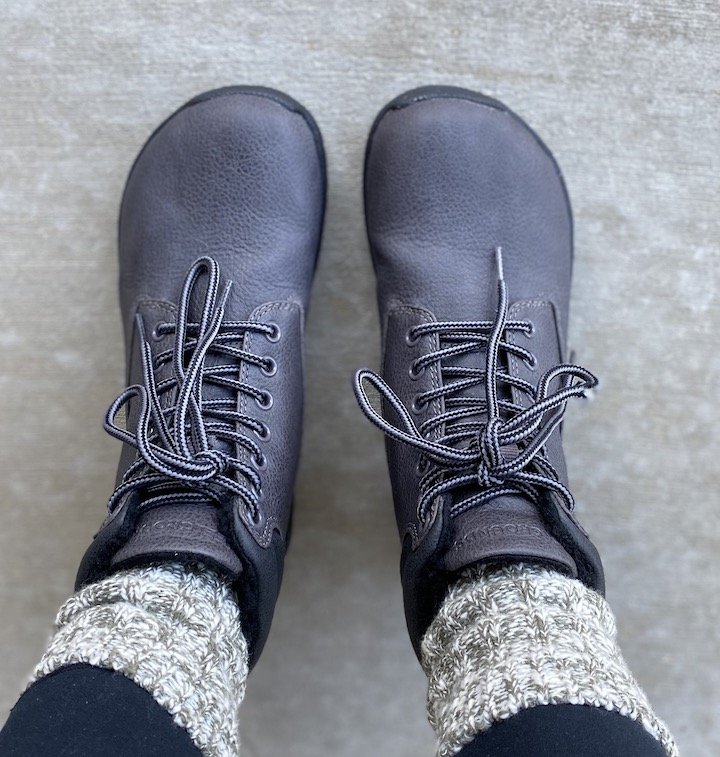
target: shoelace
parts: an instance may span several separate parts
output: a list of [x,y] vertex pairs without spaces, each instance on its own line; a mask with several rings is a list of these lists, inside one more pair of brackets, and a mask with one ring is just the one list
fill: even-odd
[[[226,495],[236,495],[243,501],[251,517],[256,521],[262,485],[259,473],[266,465],[266,459],[258,444],[248,435],[237,430],[238,424],[262,439],[270,437],[267,425],[237,410],[237,392],[251,397],[265,410],[272,406],[272,395],[237,379],[240,362],[256,365],[268,375],[273,375],[278,368],[274,360],[247,352],[232,344],[241,342],[247,332],[263,334],[272,342],[281,338],[278,325],[244,321],[224,321],[225,305],[233,282],[228,282],[219,297],[220,270],[214,258],[202,257],[195,262],[186,277],[179,302],[176,323],[160,323],[154,332],[157,338],[175,333],[174,347],[153,356],[142,317],[138,314],[135,321],[141,350],[143,382],[129,387],[118,396],[108,409],[104,425],[108,433],[137,449],[140,457],[128,468],[107,505],[112,512],[129,492],[143,492],[143,505],[152,506],[167,502],[219,502]],[[134,399],[139,402],[138,418],[134,433],[120,427],[115,422],[118,413]],[[199,322],[190,322],[189,315],[191,297],[202,278],[208,278]],[[211,436],[238,445],[249,453],[250,465],[212,446]],[[204,383],[233,389],[234,397],[208,399],[203,396]],[[227,356],[232,361],[223,365],[206,365],[206,358],[211,354]],[[157,381],[156,373],[172,361],[172,377]]]
[[[453,504],[450,511],[451,518],[500,496],[519,494],[537,504],[543,489],[557,495],[568,510],[574,510],[573,497],[546,456],[543,447],[562,420],[568,399],[587,396],[599,383],[592,373],[575,364],[560,364],[546,371],[535,386],[501,369],[499,359],[502,352],[515,355],[533,366],[537,361],[530,351],[509,341],[504,335],[512,331],[532,333],[533,324],[526,320],[508,320],[508,294],[503,272],[502,253],[499,247],[496,252],[498,278],[498,297],[496,313],[493,321],[430,322],[413,327],[407,337],[410,344],[424,336],[438,334],[440,348],[418,358],[410,367],[411,375],[417,376],[431,364],[439,364],[442,380],[438,388],[418,394],[414,402],[415,409],[442,397],[445,409],[417,427],[410,412],[390,386],[375,372],[364,368],[356,373],[354,383],[355,394],[361,409],[369,420],[391,438],[422,451],[420,491],[417,513],[420,522],[424,521],[437,496],[460,489],[472,492]],[[447,365],[449,358],[481,350],[485,351],[485,369]],[[372,386],[395,412],[400,420],[396,425],[387,420],[372,404],[366,391],[366,384]],[[499,384],[517,388],[532,400],[527,408],[499,396]],[[485,397],[459,396],[464,391],[479,384],[485,387]],[[560,387],[551,392],[552,382],[560,382]]]

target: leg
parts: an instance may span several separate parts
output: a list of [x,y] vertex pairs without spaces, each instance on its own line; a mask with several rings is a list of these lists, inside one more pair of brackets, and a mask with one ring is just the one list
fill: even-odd
[[617,713],[590,706],[586,707],[565,704],[522,711],[509,720],[501,721],[487,732],[480,734],[457,753],[461,757],[516,757],[530,753],[535,757],[625,757],[663,757],[666,753],[661,743],[631,720]]
[[[561,423],[568,399],[584,397],[598,384],[591,372],[567,360],[566,340],[573,254],[572,218],[567,192],[557,164],[537,135],[502,103],[474,92],[450,87],[425,87],[397,97],[378,115],[368,141],[365,169],[366,221],[378,286],[384,348],[383,377],[366,370],[357,373],[354,389],[363,412],[385,433],[397,521],[402,543],[401,574],[409,636],[430,680],[428,707],[441,755],[645,755],[677,753],[667,729],[654,715],[618,650],[613,617],[603,598],[604,574],[600,556],[576,517],[562,448]],[[366,390],[368,383],[383,396],[383,413],[375,409]]]
[[678,753],[668,729],[655,715],[624,660],[617,643],[615,620],[604,598],[580,582],[544,568],[520,564],[470,569],[451,589],[422,642],[422,665],[429,678],[428,717],[438,736],[439,755],[550,755],[619,757],[630,754],[640,757]]
[[[237,714],[249,668],[256,663],[267,637],[282,576],[301,433],[303,324],[321,236],[325,189],[324,154],[318,129],[308,112],[285,94],[258,87],[231,87],[197,96],[164,122],[144,145],[129,175],[121,206],[119,229],[120,298],[130,387],[111,404],[104,427],[123,443],[116,488],[110,498],[107,516],[80,563],[74,596],[60,609],[56,632],[35,673],[36,680],[19,700],[0,738],[3,754],[179,754],[232,755],[237,753]],[[126,423],[115,423],[119,412],[125,411]]]
[[75,757],[79,755],[119,757],[135,757],[142,754],[158,757],[198,757],[202,754],[186,730],[175,724],[172,718],[149,693],[121,674],[105,669],[80,664],[65,667],[33,684],[14,707],[0,735],[0,754],[19,757]]
[[242,633],[238,606],[228,583],[207,569],[170,563],[119,572],[82,589],[61,607],[56,622],[57,629],[34,674],[34,681],[15,706],[0,737],[0,754],[69,754],[166,755],[236,754],[238,746],[238,708],[243,698],[248,670],[247,645]]

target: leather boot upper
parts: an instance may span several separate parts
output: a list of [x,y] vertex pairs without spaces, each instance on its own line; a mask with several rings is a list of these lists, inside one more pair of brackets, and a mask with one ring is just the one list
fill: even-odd
[[[568,196],[556,162],[539,138],[502,104],[478,94],[449,87],[429,87],[404,94],[388,105],[378,116],[368,142],[365,170],[365,207],[368,234],[376,275],[383,344],[383,379],[364,371],[356,378],[356,392],[366,414],[388,434],[387,455],[403,552],[401,567],[408,625],[416,648],[455,574],[473,563],[523,559],[550,565],[603,590],[602,568],[597,552],[574,517],[561,443],[560,421],[567,398],[584,395],[597,381],[586,370],[565,363],[572,256],[572,221]],[[373,383],[384,399],[382,418],[372,408],[364,387]]]
[[[128,393],[121,395],[108,413],[107,429],[125,441],[109,515],[84,558],[78,576],[78,586],[125,566],[169,559],[204,562],[234,580],[242,611],[243,628],[254,664],[266,638],[280,582],[287,542],[302,423],[302,343],[304,322],[320,239],[325,199],[325,165],[320,135],[309,114],[289,97],[264,88],[232,87],[198,96],[163,123],[144,146],[129,175],[122,201],[119,224],[120,303],[126,344]],[[126,433],[114,416],[124,409],[128,417]]]

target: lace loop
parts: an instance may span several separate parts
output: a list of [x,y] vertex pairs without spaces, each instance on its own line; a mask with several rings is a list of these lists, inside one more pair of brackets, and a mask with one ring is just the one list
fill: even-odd
[[[137,449],[139,457],[127,470],[107,505],[112,512],[130,492],[143,493],[144,501],[160,502],[191,501],[219,502],[228,496],[239,497],[254,521],[258,518],[258,501],[263,485],[254,462],[266,458],[256,441],[238,430],[239,425],[263,439],[267,437],[265,424],[237,410],[237,393],[261,399],[271,395],[236,379],[241,361],[263,368],[269,365],[267,357],[260,357],[232,344],[243,341],[248,331],[279,339],[278,326],[246,321],[225,321],[225,308],[232,285],[229,281],[221,292],[219,265],[210,257],[197,259],[187,274],[179,302],[176,323],[160,323],[153,332],[159,339],[175,333],[174,347],[153,356],[142,317],[138,313],[135,324],[139,340],[142,365],[142,383],[128,387],[111,403],[105,418],[105,429],[112,436]],[[115,420],[122,409],[129,410],[130,401],[138,403],[134,433],[119,426]],[[202,278],[207,281],[198,320],[190,321],[190,304]],[[213,445],[211,437],[239,447],[248,454],[248,463]],[[205,384],[228,388],[234,396],[217,398],[204,397]],[[231,357],[233,364],[207,365],[210,354]],[[172,377],[158,382],[157,373],[165,365],[172,365]]]
[[[442,401],[445,407],[418,427],[398,395],[377,373],[364,369],[356,372],[353,389],[361,409],[368,419],[392,439],[415,448],[433,465],[423,466],[417,516],[423,521],[435,498],[440,495],[469,487],[477,490],[452,505],[451,517],[501,496],[519,494],[537,503],[543,489],[560,498],[566,509],[574,509],[573,497],[546,456],[544,446],[561,421],[569,398],[586,396],[598,383],[594,375],[582,367],[571,364],[560,364],[546,371],[534,386],[526,380],[511,376],[501,368],[500,353],[511,354],[533,365],[537,362],[534,354],[510,341],[505,335],[514,331],[533,335],[536,326],[528,320],[508,320],[508,294],[503,271],[501,250],[497,248],[498,292],[495,318],[491,321],[426,322],[409,329],[406,341],[416,343],[421,337],[436,334],[440,337],[440,347],[414,360],[415,370],[439,364],[443,379],[455,378],[416,396],[412,407],[426,405],[435,400]],[[480,350],[485,349],[484,369],[446,365],[449,358]],[[366,386],[373,387],[398,418],[394,424],[377,411],[368,397]],[[501,397],[499,387],[503,384],[523,392],[531,401],[527,407]],[[484,397],[458,396],[477,385],[484,385]],[[552,391],[553,382],[561,385]]]

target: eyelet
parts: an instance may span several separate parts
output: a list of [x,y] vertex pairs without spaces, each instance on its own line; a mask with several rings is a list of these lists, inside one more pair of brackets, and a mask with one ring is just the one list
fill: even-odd
[[252,463],[256,470],[261,471],[265,470],[268,464],[266,455],[260,454],[259,458],[254,456],[252,458]]
[[279,341],[281,337],[281,330],[279,326],[275,322],[271,322],[267,324],[273,330],[269,333],[265,332],[265,336],[268,341],[272,343],[275,343]]
[[525,334],[526,338],[531,339],[532,339],[535,333],[535,326],[533,321],[528,321],[529,329],[529,330],[525,332]]
[[525,359],[524,358],[524,362],[528,369],[534,372],[537,370],[538,364],[537,358],[533,355],[531,355],[531,360]]
[[420,339],[419,335],[414,337],[412,335],[412,329],[409,329],[405,335],[405,341],[408,347],[412,347],[416,345]]
[[272,407],[273,403],[273,396],[268,392],[263,392],[262,394],[263,400],[259,397],[255,397],[255,400],[259,408],[263,410],[268,410]]
[[410,366],[408,372],[410,379],[414,381],[419,379],[425,371],[426,367],[424,366],[417,369],[415,360]]
[[164,339],[164,335],[158,332],[158,328],[165,325],[165,323],[158,323],[153,329],[151,333],[151,339],[155,342],[159,342]]
[[266,425],[262,423],[263,431],[258,433],[257,429],[253,429],[255,434],[260,440],[264,442],[269,440],[271,436],[270,428]]
[[264,357],[264,363],[261,367],[262,374],[268,377],[274,376],[277,372],[277,362],[271,357]]
[[426,403],[419,401],[419,395],[415,395],[412,402],[411,407],[412,412],[416,414],[420,414],[424,412],[426,407]]

